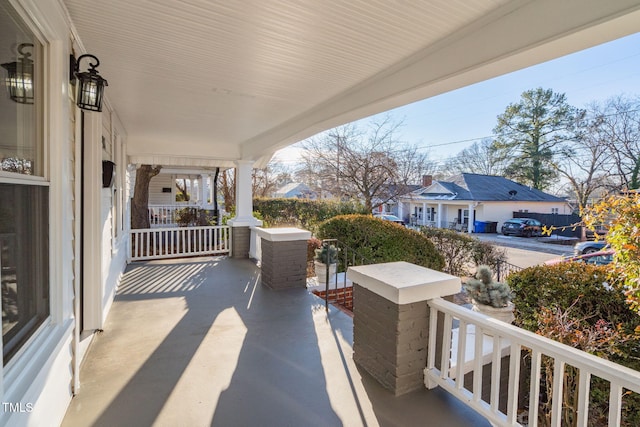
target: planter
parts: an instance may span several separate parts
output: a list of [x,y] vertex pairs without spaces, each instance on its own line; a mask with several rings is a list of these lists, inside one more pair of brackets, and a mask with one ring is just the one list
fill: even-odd
[[[322,263],[318,261],[314,261],[315,267],[315,271],[317,278],[317,282],[324,284],[326,283],[326,264]],[[337,267],[337,263],[332,263],[334,264],[330,264],[329,273],[329,277],[330,283],[335,278]]]
[[515,319],[513,312],[515,307],[513,303],[509,302],[507,306],[498,308],[488,305],[482,304],[478,304],[475,300],[473,303],[472,310],[484,314],[488,316],[507,323],[512,323]]

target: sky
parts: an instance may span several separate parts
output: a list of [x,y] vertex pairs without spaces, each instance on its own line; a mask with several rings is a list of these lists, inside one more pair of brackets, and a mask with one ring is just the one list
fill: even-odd
[[[570,105],[581,108],[594,101],[602,101],[617,95],[640,95],[640,32],[617,40],[502,76],[388,111],[395,120],[403,120],[404,125],[399,132],[399,139],[428,152],[431,160],[440,164],[480,139],[491,136],[498,115],[504,112],[509,104],[518,102],[523,91],[540,87],[565,94]],[[294,167],[298,163],[299,143],[275,153],[276,158],[287,165]]]

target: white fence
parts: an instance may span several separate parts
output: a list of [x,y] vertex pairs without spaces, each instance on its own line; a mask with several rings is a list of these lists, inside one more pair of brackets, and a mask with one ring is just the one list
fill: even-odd
[[[543,358],[553,361],[553,376],[551,414],[551,426],[562,426],[564,375],[567,364],[579,371],[577,389],[577,427],[587,427],[589,418],[591,376],[601,378],[610,383],[608,426],[619,426],[621,421],[623,395],[624,391],[640,393],[640,372],[616,364],[530,332],[485,316],[439,298],[429,301],[430,312],[429,351],[424,384],[429,388],[440,386],[483,415],[494,425],[505,426],[517,426],[519,387],[521,383],[521,351],[528,348],[531,352],[531,366],[529,378],[528,426],[537,426],[540,397]],[[506,413],[499,410],[502,356],[511,355],[509,363]],[[491,365],[490,399],[486,402],[482,395],[483,382],[482,369],[488,361]],[[441,352],[436,354],[437,325],[439,311],[444,317]],[[472,386],[468,389],[463,382],[467,372],[473,372]],[[459,329],[453,329],[453,320],[459,321]],[[436,357],[440,360],[440,369],[436,368]]]
[[201,227],[186,227],[139,229],[131,230],[131,243],[129,249],[129,261],[171,258],[191,256],[222,254],[231,254],[231,230],[229,226],[203,226]]

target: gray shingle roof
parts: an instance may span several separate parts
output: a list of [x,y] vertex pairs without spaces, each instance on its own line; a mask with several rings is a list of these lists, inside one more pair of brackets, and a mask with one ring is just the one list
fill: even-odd
[[[436,181],[453,195],[452,200],[485,201],[533,201],[556,202],[563,202],[563,199],[533,188],[512,181],[503,177],[477,174],[464,173],[445,180],[440,180]],[[425,188],[421,191],[416,192],[425,198],[436,197],[442,197],[441,193],[437,194],[428,192],[428,188]]]

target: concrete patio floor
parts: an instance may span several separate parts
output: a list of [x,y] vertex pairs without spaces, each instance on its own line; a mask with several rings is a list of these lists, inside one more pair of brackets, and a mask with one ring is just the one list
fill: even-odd
[[356,368],[352,358],[352,318],[333,308],[326,314],[323,301],[304,289],[273,291],[261,285],[259,270],[250,260],[211,257],[187,260],[160,261],[132,264],[127,269],[103,331],[95,337],[81,370],[81,388],[68,410],[62,426],[378,426],[489,426],[488,422],[441,390],[421,390],[397,398],[381,387],[366,373]]

